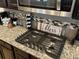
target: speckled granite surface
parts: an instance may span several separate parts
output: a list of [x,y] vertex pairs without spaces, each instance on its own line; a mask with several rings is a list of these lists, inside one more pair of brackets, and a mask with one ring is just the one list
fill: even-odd
[[60,59],[79,59],[79,46],[74,45],[74,46],[71,45],[67,42],[66,41],[64,48],[64,49],[61,55]]
[[53,59],[51,58],[45,54],[43,53],[41,53],[32,49],[29,48],[15,41],[16,38],[25,32],[29,30],[26,30],[25,28],[18,26],[11,29],[8,28],[3,26],[0,26],[0,40],[2,40],[12,45],[13,46],[14,46],[24,51],[37,57],[41,59]]
[[[44,53],[36,51],[25,46],[20,44],[21,43],[16,42],[15,39],[20,35],[27,31],[28,31],[28,30],[22,27],[18,26],[11,29],[6,28],[8,27],[0,26],[0,40],[2,40],[20,49],[26,52],[27,53],[31,54],[39,58],[40,59],[54,59],[52,58],[51,58]],[[79,47],[75,46],[75,44],[72,48],[72,46],[67,43],[69,42],[66,42],[63,50],[61,55],[60,59],[79,59]]]

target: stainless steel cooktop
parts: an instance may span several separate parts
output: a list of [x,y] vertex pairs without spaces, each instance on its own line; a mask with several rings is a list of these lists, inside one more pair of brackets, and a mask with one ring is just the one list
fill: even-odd
[[65,39],[61,38],[63,37],[58,37],[58,36],[47,33],[35,30],[31,30],[27,32],[22,35],[16,39],[16,41],[28,47],[33,49],[42,53],[45,53],[51,57],[56,58],[54,59],[59,59],[59,57],[62,51],[64,45]]

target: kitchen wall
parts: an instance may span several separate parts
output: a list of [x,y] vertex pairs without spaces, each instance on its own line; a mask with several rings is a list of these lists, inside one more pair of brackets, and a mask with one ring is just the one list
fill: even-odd
[[34,13],[35,18],[36,16],[39,17],[40,17],[48,19],[61,21],[63,22],[67,22],[74,23],[79,25],[79,20],[70,18],[71,17],[65,17],[55,16],[42,14],[38,14]]

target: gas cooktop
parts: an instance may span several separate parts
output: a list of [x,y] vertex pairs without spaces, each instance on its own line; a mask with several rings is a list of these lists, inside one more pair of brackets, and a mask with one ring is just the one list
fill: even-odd
[[42,53],[45,53],[51,57],[56,58],[54,59],[59,59],[59,57],[62,51],[64,45],[65,39],[62,38],[64,37],[59,37],[55,35],[50,34],[39,31],[35,30],[31,30],[27,32],[22,35],[16,39],[16,41],[28,47],[33,49]]

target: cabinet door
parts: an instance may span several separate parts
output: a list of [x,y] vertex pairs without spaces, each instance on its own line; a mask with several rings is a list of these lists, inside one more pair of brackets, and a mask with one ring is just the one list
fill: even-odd
[[3,51],[1,45],[0,46],[0,59],[5,59],[4,56]]
[[8,8],[10,9],[14,9],[17,10],[18,8],[16,4],[8,4]]
[[0,7],[6,7],[6,1],[4,0],[0,0]]
[[16,59],[30,59],[29,56],[29,54],[25,53],[25,52],[20,50],[16,48],[14,48],[15,54]]
[[16,59],[38,59],[38,58],[27,53],[19,49],[15,48],[14,47],[15,55]]
[[7,0],[8,3],[17,4],[17,0]]
[[31,55],[31,59],[39,59],[35,57]]
[[14,59],[13,54],[12,48],[10,44],[9,46],[9,44],[5,42],[0,40],[0,48],[3,58],[1,59]]
[[23,56],[18,54],[17,54],[16,55],[16,59],[28,59]]
[[18,9],[17,4],[17,0],[7,0],[8,8],[13,9]]
[[13,56],[13,54],[11,50],[7,49],[7,48],[2,46],[2,48],[5,59],[14,59]]

